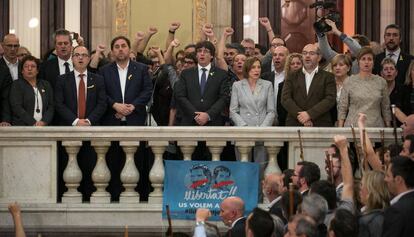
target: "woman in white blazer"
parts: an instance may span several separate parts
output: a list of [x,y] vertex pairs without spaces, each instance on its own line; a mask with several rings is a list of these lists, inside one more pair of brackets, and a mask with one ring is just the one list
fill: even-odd
[[[253,57],[246,60],[243,66],[243,74],[245,79],[233,83],[230,107],[230,117],[236,126],[252,126],[261,127],[272,126],[275,115],[275,104],[274,89],[271,82],[266,80],[260,79],[261,71],[261,64],[259,58]],[[266,152],[262,142],[256,142],[254,149],[254,161],[261,165],[262,175],[266,160]],[[238,158],[238,154],[236,151],[236,155]]]

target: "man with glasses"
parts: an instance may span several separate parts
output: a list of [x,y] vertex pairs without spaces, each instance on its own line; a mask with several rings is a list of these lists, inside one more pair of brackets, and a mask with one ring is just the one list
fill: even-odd
[[288,113],[286,121],[286,126],[315,126],[326,127],[333,126],[333,121],[329,112],[332,107],[335,106],[336,96],[336,84],[333,74],[320,69],[319,70],[318,64],[321,59],[320,51],[317,45],[313,44],[309,44],[304,47],[302,52],[303,56],[303,69],[288,75],[283,88],[281,102]]
[[19,62],[17,56],[17,51],[20,46],[18,37],[13,34],[9,34],[4,37],[2,45],[3,51],[4,49],[4,54],[2,58],[0,58],[0,94],[1,98],[0,103],[0,126],[10,126],[11,118],[9,99],[9,94],[10,86],[13,80],[17,80],[20,74],[19,67]]

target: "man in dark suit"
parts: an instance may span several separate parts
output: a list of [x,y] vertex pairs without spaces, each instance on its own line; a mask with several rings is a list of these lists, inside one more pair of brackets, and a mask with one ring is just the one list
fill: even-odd
[[[102,120],[102,125],[115,126],[144,126],[147,115],[146,106],[151,97],[152,91],[152,82],[148,72],[148,68],[146,65],[130,60],[129,56],[131,48],[129,39],[123,36],[117,36],[111,42],[111,52],[115,61],[100,68],[99,72],[104,78],[107,97],[107,110]],[[112,201],[118,200],[122,189],[120,174],[125,160],[119,156],[124,154],[118,143],[114,142],[109,150],[107,154],[107,159],[108,167],[111,172],[111,180],[109,183],[108,190],[111,194]],[[135,155],[135,162],[141,177],[138,185],[140,194],[144,199],[150,188],[148,177],[150,159],[142,159],[143,156],[148,158],[148,152],[143,145],[139,149]]]
[[312,184],[313,183],[319,180],[320,180],[320,171],[319,166],[312,162],[306,161],[301,161],[296,164],[294,172],[294,176],[293,174],[292,179],[293,184],[297,186],[299,191],[301,192],[302,196],[306,196],[307,195]]
[[245,206],[244,208],[244,202],[241,198],[234,196],[224,199],[220,205],[220,216],[223,222],[227,226],[231,229],[226,233],[225,237],[245,237],[245,225],[246,219],[244,215]]
[[73,51],[72,57],[73,61],[74,69],[72,72],[59,76],[57,80],[55,89],[56,111],[59,112],[61,125],[71,126],[85,126],[98,125],[102,116],[106,110],[106,98],[104,82],[102,76],[92,73],[87,70],[87,66],[90,60],[89,52],[84,46],[77,46]]
[[147,66],[129,59],[130,47],[130,42],[128,38],[120,36],[113,39],[111,43],[111,51],[115,61],[101,68],[99,72],[104,78],[107,96],[108,107],[107,111],[102,120],[103,125],[116,125],[141,126],[145,124],[146,114],[146,106],[150,99],[152,91],[152,83],[149,75]]
[[13,80],[17,80],[21,73],[19,67],[19,62],[17,56],[17,51],[20,46],[18,37],[13,34],[9,34],[4,37],[2,44],[3,49],[4,47],[4,54],[2,58],[0,58],[0,91],[1,95],[0,112],[0,126],[11,126],[11,113],[9,99],[9,93],[11,85]]
[[263,193],[270,203],[268,204],[269,210],[270,213],[277,216],[278,217],[282,220],[284,224],[287,224],[287,219],[283,216],[282,209],[281,199],[282,197],[282,193],[286,191],[286,189],[283,184],[283,176],[278,174],[269,174],[264,179],[262,187]]
[[[90,60],[90,56],[88,50],[82,46],[77,46],[73,51],[72,55],[74,70],[70,72],[60,76],[56,79],[55,92],[55,109],[59,116],[60,125],[69,126],[90,126],[98,125],[102,116],[106,110],[106,98],[104,82],[102,77],[87,70],[87,66]],[[91,175],[95,165],[96,157],[94,152],[89,142],[85,142],[78,154],[79,167],[84,175],[79,189],[83,195],[83,200],[87,201],[94,189],[93,183],[91,179]],[[64,169],[67,163],[67,156],[60,153],[58,166],[59,170],[59,187],[58,185],[59,198],[63,194],[64,188],[64,183],[62,177]]]
[[385,179],[389,190],[395,197],[391,201],[391,206],[385,210],[383,230],[382,236],[385,237],[397,236],[402,237],[409,237],[413,236],[414,230],[414,226],[412,222],[414,215],[414,161],[407,157],[399,156],[392,159],[390,166],[388,167]]
[[56,84],[57,77],[66,73],[68,73],[73,70],[73,64],[71,56],[73,47],[72,46],[72,38],[69,31],[64,29],[60,29],[55,32],[55,43],[56,57],[51,59],[45,60],[42,65],[39,74],[39,78],[49,81],[53,88],[55,88]]
[[402,51],[400,47],[401,39],[401,30],[399,26],[395,24],[391,24],[386,26],[384,34],[384,43],[386,47],[384,52],[376,55],[374,63],[374,68],[373,73],[380,75],[381,70],[381,66],[382,60],[386,57],[391,58],[396,63],[397,67],[398,74],[396,80],[397,85],[402,85],[405,80],[406,72],[412,59],[414,58],[413,56]]
[[320,49],[314,44],[308,44],[303,49],[302,53],[304,58],[303,69],[288,75],[283,86],[282,97],[282,104],[288,113],[286,121],[286,126],[319,126],[326,127],[333,126],[333,122],[329,110],[335,105],[336,97],[336,87],[334,75],[319,68],[318,69],[318,64],[321,59]]
[[227,106],[229,101],[228,94],[228,86],[227,73],[223,70],[211,65],[211,62],[215,54],[215,49],[213,44],[208,41],[203,41],[196,44],[196,53],[198,62],[198,66],[184,70],[180,75],[180,79],[176,82],[174,90],[177,107],[182,113],[182,117],[179,125],[186,126],[220,126],[225,124],[222,116],[223,109]]

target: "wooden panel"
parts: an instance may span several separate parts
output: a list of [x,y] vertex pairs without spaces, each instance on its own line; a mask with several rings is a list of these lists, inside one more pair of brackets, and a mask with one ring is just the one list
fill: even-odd
[[410,30],[409,32],[410,26],[410,1],[404,0],[396,0],[396,4],[395,11],[396,21],[394,22],[400,26],[401,30],[401,38],[402,42],[401,43],[401,47],[402,51],[407,52],[409,52],[410,46]]
[[41,25],[40,23],[41,31],[41,54],[42,58],[50,49],[54,48],[54,33],[57,29],[64,28],[65,22],[65,4],[64,0],[41,0]]
[[0,22],[0,41],[2,41],[5,35],[9,33],[10,21],[9,23],[10,15],[9,17],[10,7],[9,0],[3,0],[1,1],[0,2],[0,19],[2,19]]
[[[259,3],[259,16],[262,17],[268,17],[275,35],[280,35],[281,31],[281,8],[280,0],[260,0]],[[260,25],[259,32],[259,44],[264,45],[262,46],[270,47],[270,44],[266,30],[262,27]]]
[[243,5],[244,1],[242,0],[232,0],[232,15],[231,24],[234,31],[231,42],[241,42],[243,39]]
[[360,34],[366,35],[370,40],[380,42],[380,2],[376,0],[368,0],[364,1],[356,1],[356,22],[357,32]]
[[92,28],[92,0],[82,0],[80,1],[81,7],[80,5],[81,10],[80,29],[80,35],[84,38],[85,44],[86,47],[91,50]]

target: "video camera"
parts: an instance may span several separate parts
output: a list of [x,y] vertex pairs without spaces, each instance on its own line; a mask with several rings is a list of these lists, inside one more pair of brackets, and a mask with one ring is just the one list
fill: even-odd
[[340,25],[341,21],[341,17],[339,13],[336,9],[336,2],[331,2],[317,1],[309,6],[311,7],[309,8],[316,8],[316,10],[320,9],[324,9],[328,10],[328,13],[324,16],[320,17],[320,19],[316,21],[313,25],[314,28],[317,33],[323,33],[328,32],[332,30],[332,27],[328,25],[325,21],[327,19],[332,20],[338,26]]

